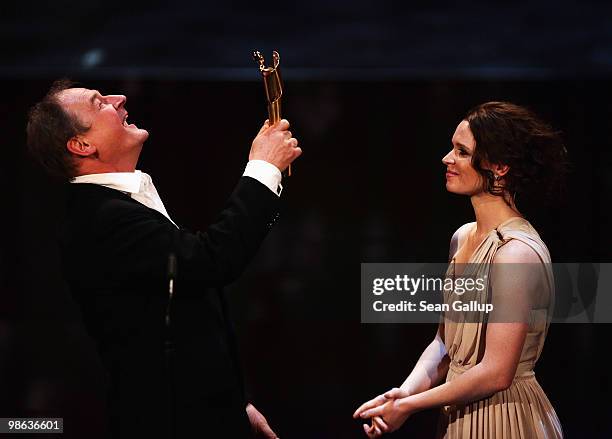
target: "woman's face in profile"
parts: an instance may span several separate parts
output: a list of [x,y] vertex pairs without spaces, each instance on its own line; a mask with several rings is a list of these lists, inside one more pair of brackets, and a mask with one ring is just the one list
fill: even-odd
[[482,190],[482,178],[472,165],[472,158],[476,143],[467,121],[463,120],[458,125],[452,138],[452,149],[447,155],[443,157],[442,161],[446,168],[446,187],[449,192],[467,195],[474,195]]

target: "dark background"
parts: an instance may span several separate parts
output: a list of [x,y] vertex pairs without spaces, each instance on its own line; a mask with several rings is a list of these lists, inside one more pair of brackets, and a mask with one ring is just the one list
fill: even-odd
[[[54,78],[66,75],[102,92],[127,94],[130,119],[151,132],[138,167],[150,174],[174,221],[193,229],[206,229],[243,171],[251,141],[266,115],[263,88],[250,50],[280,50],[285,85],[284,112],[305,153],[294,165],[294,176],[284,182],[282,216],[248,271],[229,291],[247,378],[254,401],[281,438],[365,438],[351,414],[360,403],[402,382],[435,332],[434,325],[361,325],[359,321],[359,271],[361,262],[440,262],[447,259],[449,238],[458,226],[473,219],[469,199],[446,193],[441,158],[449,149],[453,131],[469,107],[490,100],[507,100],[530,107],[562,132],[573,163],[566,200],[555,207],[517,202],[547,243],[556,262],[611,262],[609,195],[612,188],[609,121],[612,92],[611,6],[589,3],[492,6],[481,1],[451,8],[358,1],[312,2],[299,7],[182,2],[167,6],[158,1],[141,5],[61,2],[45,7],[24,3],[13,9],[3,6],[0,25],[4,55],[0,67],[3,88],[0,112],[3,153],[0,168],[5,223],[0,256],[2,292],[0,307],[0,416],[64,416],[67,435],[99,426],[99,368],[94,350],[80,325],[79,314],[59,276],[55,232],[61,222],[63,189],[45,178],[26,156],[24,131],[28,107],[41,98]],[[606,352],[612,331],[609,325],[552,325],[536,374],[559,416],[567,437],[611,437],[606,408],[610,386]],[[433,410],[414,415],[401,430],[405,436],[433,438],[438,413]],[[152,383],[151,392],[164,388],[162,383]]]

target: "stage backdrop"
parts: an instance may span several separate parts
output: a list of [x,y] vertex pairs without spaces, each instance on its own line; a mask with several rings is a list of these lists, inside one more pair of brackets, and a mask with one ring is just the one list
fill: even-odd
[[[252,398],[281,438],[362,438],[361,426],[350,418],[358,404],[402,382],[436,331],[433,325],[361,325],[359,312],[360,262],[446,262],[450,237],[458,226],[472,220],[469,199],[446,193],[442,157],[449,150],[452,133],[468,108],[488,100],[506,100],[529,106],[563,133],[573,165],[566,202],[555,208],[518,203],[549,245],[554,261],[583,262],[610,261],[608,200],[611,187],[608,118],[611,81],[556,80],[506,81],[397,80],[393,81],[287,81],[284,112],[305,153],[293,166],[294,175],[284,183],[282,216],[245,275],[228,290]],[[0,329],[0,379],[2,415],[62,415],[75,431],[99,425],[101,373],[96,354],[80,323],[80,315],[61,279],[55,235],[62,220],[63,187],[50,183],[24,155],[26,109],[44,94],[52,79],[5,81],[1,108],[4,157],[0,165],[5,209],[2,260],[3,276]],[[172,218],[187,228],[203,230],[215,217],[244,169],[251,141],[266,116],[260,82],[118,80],[110,81],[84,79],[84,85],[108,93],[125,93],[131,120],[150,131],[138,168],[151,174]],[[536,375],[556,409],[568,437],[594,437],[611,432],[603,407],[610,381],[604,356],[611,332],[607,325],[552,325]],[[401,430],[410,437],[434,437],[437,411],[418,413]],[[223,112],[212,111],[219,102],[231,102]]]

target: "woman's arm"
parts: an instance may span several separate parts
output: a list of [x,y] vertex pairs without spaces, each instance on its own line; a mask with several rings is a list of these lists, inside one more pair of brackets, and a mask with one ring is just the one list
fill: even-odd
[[442,340],[443,328],[443,323],[441,323],[434,339],[423,352],[412,371],[400,387],[405,395],[410,395],[423,392],[431,388],[436,385],[446,377],[450,361],[446,351],[446,348]]
[[[447,354],[444,342],[444,322],[442,321],[439,326],[435,338],[424,351],[410,374],[399,388],[404,396],[420,393],[429,389],[436,385],[446,377],[448,370],[450,360]],[[449,249],[449,261],[453,258],[464,239],[467,231],[473,223],[467,223],[458,228],[454,233],[451,238]]]
[[[444,344],[442,340],[444,329],[444,324],[440,323],[438,330],[434,339],[425,349],[411,372],[399,389],[393,389],[401,391],[403,397],[425,391],[434,386],[446,377],[450,361]],[[371,426],[364,424],[364,430],[368,437],[377,437],[384,431],[388,431],[389,426],[379,417],[373,417]],[[355,412],[353,417],[358,418],[362,412],[367,410],[387,403],[389,399],[382,395],[380,395],[361,405]]]
[[486,336],[487,347],[482,361],[453,380],[419,393],[406,394],[403,388],[396,388],[365,404],[355,414],[364,419],[371,418],[378,420],[365,432],[371,437],[377,437],[386,432],[394,431],[400,427],[408,417],[417,412],[425,409],[447,405],[462,404],[481,399],[510,386],[520,357],[527,330],[527,324],[521,323],[497,323],[488,325]]
[[[411,372],[399,389],[393,389],[401,391],[401,397],[403,397],[428,390],[437,384],[446,377],[450,361],[448,356],[442,339],[444,328],[443,323],[441,323],[434,339],[425,349]],[[354,413],[353,417],[356,418],[360,416],[362,412],[386,403],[388,399],[382,394],[361,405]]]
[[[442,321],[439,326],[435,338],[424,351],[410,374],[399,388],[404,396],[419,393],[428,390],[437,384],[445,378],[448,371],[450,360],[447,354],[444,342],[444,322]],[[465,233],[469,228],[472,223],[468,223],[458,228],[452,236],[449,248],[449,261],[453,258],[464,238]]]
[[[435,337],[423,352],[412,371],[400,387],[402,397],[427,390],[439,383],[446,376],[448,369],[449,361],[444,343],[444,324],[442,320],[439,326]],[[449,261],[454,255],[463,239],[465,232],[470,224],[468,223],[458,228],[454,233],[451,239],[449,250]],[[359,417],[362,412],[386,403],[387,399],[382,394],[363,404],[354,412],[354,418]]]
[[[464,404],[487,397],[510,386],[514,377],[520,358],[528,328],[526,317],[518,321],[507,323],[488,323],[486,332],[484,356],[480,362],[453,380],[428,390],[407,396],[403,395],[402,389],[394,389],[383,396],[388,399],[386,403],[361,413],[362,418],[381,416],[388,427],[388,431],[396,430],[409,415],[424,409],[448,405]],[[536,294],[541,285],[537,279],[530,275],[532,270],[513,270],[513,276],[495,275],[502,272],[505,263],[540,263],[538,256],[527,245],[517,241],[511,241],[499,249],[494,261],[500,264],[493,267],[491,277],[493,294],[509,300],[495,303],[499,306],[511,306],[515,308],[512,315],[528,316],[530,307],[529,297]],[[516,276],[523,272],[527,274],[522,278]],[[525,300],[517,300],[517,296],[525,297]]]
[[371,437],[376,437],[380,434],[398,429],[408,417],[417,412],[425,409],[447,405],[464,404],[487,397],[510,386],[520,357],[527,330],[527,323],[494,323],[487,326],[486,340],[487,346],[482,361],[451,381],[420,393],[405,396],[401,389],[394,389],[383,395],[387,402],[369,410],[364,411],[359,415],[363,418],[383,419],[384,423],[377,423],[378,432]]
[[411,413],[429,408],[447,405],[464,404],[487,397],[499,391],[507,389],[511,384],[518,364],[528,328],[527,323],[492,323],[487,326],[486,339],[486,349],[482,361],[451,381],[424,392],[407,397],[400,400],[400,407],[403,406]]

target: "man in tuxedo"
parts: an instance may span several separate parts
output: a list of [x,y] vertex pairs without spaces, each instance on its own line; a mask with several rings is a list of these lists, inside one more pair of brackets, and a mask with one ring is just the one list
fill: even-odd
[[[170,437],[249,437],[253,431],[263,437],[276,437],[261,414],[246,401],[236,349],[222,288],[239,277],[278,217],[281,172],[302,153],[285,120],[271,126],[266,122],[253,141],[245,171],[219,216],[205,232],[190,233],[173,222],[148,175],[135,169],[148,132],[129,122],[124,95],[104,95],[96,90],[73,87],[70,83],[56,82],[45,98],[30,110],[27,129],[29,150],[48,173],[68,181],[67,210],[61,237],[62,268],[73,296],[80,306],[86,327],[95,341],[107,374],[110,429],[113,437],[130,438],[159,436],[168,431]],[[177,290],[170,295],[170,277]]]

